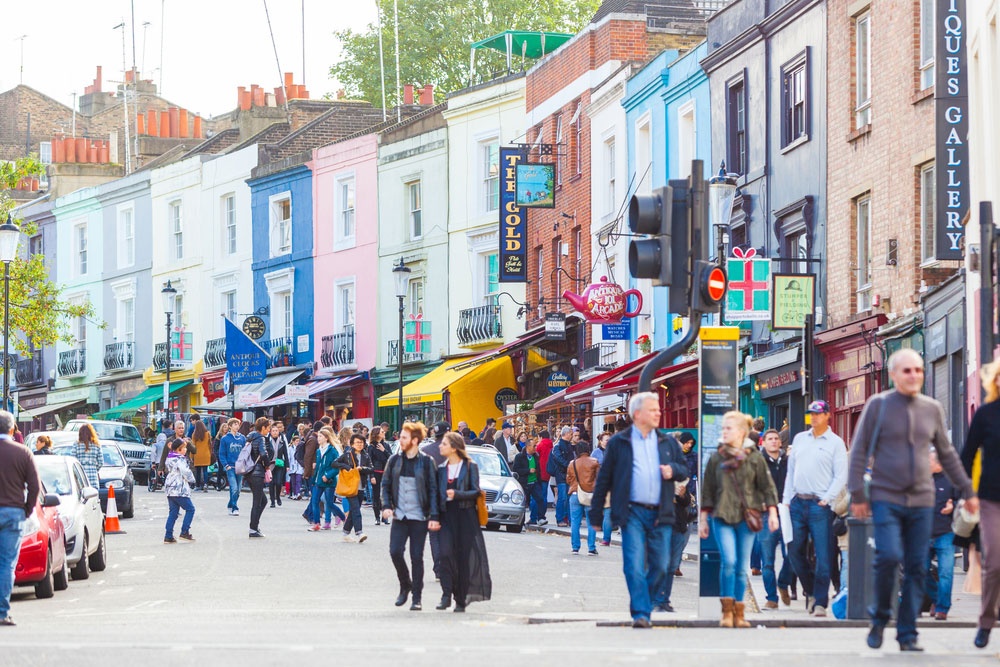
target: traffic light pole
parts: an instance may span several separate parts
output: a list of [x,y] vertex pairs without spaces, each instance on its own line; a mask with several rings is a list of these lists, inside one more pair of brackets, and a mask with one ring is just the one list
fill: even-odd
[[984,365],[993,358],[994,349],[996,344],[994,302],[994,276],[997,269],[995,247],[997,234],[993,219],[992,202],[985,201],[980,203],[979,219],[980,229],[980,342],[979,346],[980,366]]
[[638,391],[643,392],[651,391],[652,381],[657,371],[667,366],[676,358],[684,352],[697,340],[701,326],[701,314],[688,312],[690,325],[686,333],[679,341],[661,351],[646,364],[641,373],[638,383]]

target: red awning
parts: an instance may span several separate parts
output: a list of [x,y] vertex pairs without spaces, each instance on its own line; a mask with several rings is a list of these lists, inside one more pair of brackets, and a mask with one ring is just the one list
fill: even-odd
[[569,404],[566,398],[566,393],[569,388],[567,388],[557,392],[534,403],[531,411],[544,411],[557,408]]
[[589,401],[593,395],[593,391],[604,384],[620,378],[636,369],[641,369],[656,353],[651,353],[626,363],[621,366],[614,368],[580,382],[566,389],[566,400],[577,403]]
[[[602,385],[593,392],[594,396],[623,392],[637,388],[641,370],[616,380]],[[653,383],[662,382],[691,371],[697,372],[698,360],[694,359],[663,368],[654,375]]]

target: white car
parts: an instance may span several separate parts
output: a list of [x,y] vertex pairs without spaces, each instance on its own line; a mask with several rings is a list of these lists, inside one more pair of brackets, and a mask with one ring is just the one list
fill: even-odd
[[79,461],[73,457],[56,455],[39,455],[34,457],[39,474],[46,489],[60,497],[59,515],[64,527],[67,564],[71,567],[70,573],[73,579],[88,579],[90,571],[104,571],[107,563],[107,555],[103,513],[101,509],[98,490],[90,485]]

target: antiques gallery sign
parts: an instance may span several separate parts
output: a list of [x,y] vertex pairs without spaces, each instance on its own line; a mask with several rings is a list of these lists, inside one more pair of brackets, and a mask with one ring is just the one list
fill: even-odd
[[968,87],[965,19],[966,0],[939,0],[936,4],[936,71],[935,94],[936,134],[935,176],[936,182],[936,259],[962,259],[964,230],[963,221],[970,205],[968,132]]

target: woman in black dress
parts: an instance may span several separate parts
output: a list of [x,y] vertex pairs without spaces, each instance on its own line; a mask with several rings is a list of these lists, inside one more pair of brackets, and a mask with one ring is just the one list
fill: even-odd
[[490,600],[491,585],[487,555],[478,516],[476,503],[480,492],[478,467],[466,451],[464,438],[456,432],[447,432],[439,445],[440,453],[447,459],[438,469],[441,515],[440,552],[442,599],[436,609],[443,610],[450,606],[452,596],[455,601],[455,612],[463,613],[468,602]]

